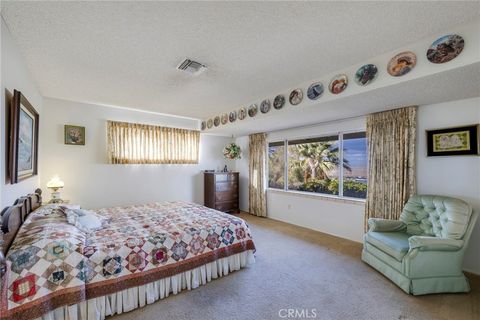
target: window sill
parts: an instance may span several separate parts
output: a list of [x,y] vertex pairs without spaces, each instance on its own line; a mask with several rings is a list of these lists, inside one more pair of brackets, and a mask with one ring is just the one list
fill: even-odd
[[270,192],[301,197],[309,198],[319,200],[324,200],[342,203],[352,204],[365,206],[366,199],[361,199],[346,197],[332,196],[334,195],[319,194],[307,192],[289,190],[289,191],[279,189],[271,188],[267,188],[267,191]]

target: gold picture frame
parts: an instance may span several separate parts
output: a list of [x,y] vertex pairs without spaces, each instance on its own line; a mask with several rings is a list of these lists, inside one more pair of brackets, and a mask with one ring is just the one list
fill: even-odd
[[65,125],[64,128],[64,143],[67,145],[85,145],[85,127],[81,126],[69,125]]
[[431,130],[427,130],[427,156],[440,156],[463,155],[479,155],[479,131],[480,125],[475,124],[465,126]]

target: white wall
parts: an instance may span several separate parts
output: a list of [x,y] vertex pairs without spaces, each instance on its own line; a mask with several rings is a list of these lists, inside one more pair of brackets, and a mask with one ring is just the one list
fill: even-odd
[[[470,203],[475,211],[480,212],[480,156],[460,156],[426,157],[427,152],[425,130],[450,127],[480,123],[480,98],[469,99],[419,107],[418,120],[418,142],[417,165],[417,190],[419,194],[434,194],[450,196],[462,199]],[[465,258],[464,266],[465,270],[480,274],[480,218],[476,224]]]
[[[5,123],[6,121],[5,116],[6,100],[9,96],[6,92],[6,90],[13,95],[13,89],[21,91],[40,115],[40,124],[43,120],[42,105],[42,97],[29,73],[25,62],[10,34],[2,18],[1,20],[1,86],[0,133],[0,207],[11,205],[16,198],[33,192],[39,185],[40,177],[38,175],[22,181],[16,184],[6,184],[6,138],[7,136]],[[42,146],[42,139],[38,141]],[[39,165],[41,160],[39,158]]]
[[[201,171],[205,169],[222,169],[225,164],[222,154],[222,148],[232,140],[227,137],[202,134],[200,142],[200,163],[196,165],[111,165],[107,163],[106,136],[106,120],[126,121],[185,128],[196,129],[199,121],[130,110],[45,98],[44,103],[44,115],[41,130],[42,148],[41,185],[48,195],[46,184],[55,173],[65,182],[65,188],[61,190],[62,197],[87,208],[92,208],[168,200],[187,200],[203,204],[203,175]],[[86,146],[64,145],[64,124],[86,126]]]

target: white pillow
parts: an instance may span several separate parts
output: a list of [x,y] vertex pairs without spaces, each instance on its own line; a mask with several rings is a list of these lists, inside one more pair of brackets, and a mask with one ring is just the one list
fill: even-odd
[[102,219],[95,212],[87,210],[77,209],[66,209],[65,212],[68,222],[69,223],[75,226],[79,229],[85,232],[89,233],[97,230],[102,228]]

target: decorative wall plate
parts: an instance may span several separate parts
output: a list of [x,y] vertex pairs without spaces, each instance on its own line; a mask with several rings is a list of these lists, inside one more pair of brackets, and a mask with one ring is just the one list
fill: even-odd
[[206,129],[207,123],[206,125],[206,121],[202,121],[201,124],[201,129],[202,131]]
[[430,62],[438,64],[447,62],[457,57],[462,51],[464,47],[464,39],[459,35],[454,34],[450,35],[446,35],[441,37],[432,43],[426,54],[427,58]]
[[284,95],[277,95],[274,100],[273,105],[274,108],[278,110],[283,108],[283,107],[285,103],[285,99]]
[[234,122],[236,121],[237,115],[236,111],[231,111],[229,114],[229,121],[233,123]]
[[256,115],[258,111],[258,108],[256,104],[252,104],[248,109],[248,115],[251,117],[257,116]]
[[416,54],[410,51],[405,51],[394,56],[389,62],[387,66],[387,70],[390,75],[395,76],[403,76],[409,72],[415,67],[416,63]]
[[377,77],[378,73],[378,69],[375,65],[371,64],[366,64],[359,68],[355,74],[355,80],[358,85],[365,86],[371,83]]
[[243,120],[245,119],[247,115],[247,111],[245,107],[241,107],[238,111],[238,118],[239,120]]
[[226,113],[223,113],[221,116],[221,121],[222,125],[224,125],[228,123],[229,117]]
[[347,88],[348,84],[348,77],[344,74],[336,74],[338,75],[334,76],[330,82],[329,87],[329,91],[333,94],[338,94],[342,92]]
[[301,89],[296,89],[291,92],[289,97],[289,101],[291,105],[298,105],[303,99],[303,93]]
[[307,95],[310,100],[314,100],[318,99],[322,95],[324,91],[324,87],[322,83],[320,82],[318,82],[311,85],[310,86],[307,91]]
[[208,119],[207,124],[207,128],[209,129],[213,127],[213,120],[212,119]]
[[260,106],[260,111],[263,113],[267,113],[269,112],[271,107],[271,103],[269,99],[264,99],[266,100],[263,100]]
[[214,126],[216,127],[220,125],[220,117],[218,116],[217,115],[214,119]]

